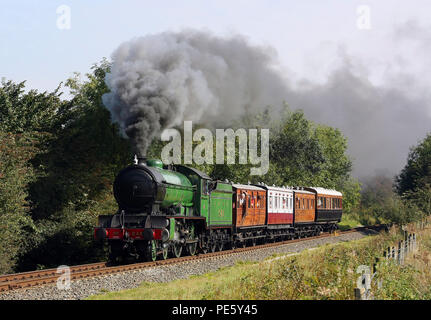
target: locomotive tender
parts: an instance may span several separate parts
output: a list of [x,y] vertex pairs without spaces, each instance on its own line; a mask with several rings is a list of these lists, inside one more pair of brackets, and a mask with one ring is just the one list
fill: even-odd
[[342,211],[342,194],[338,191],[319,188],[295,188],[268,186],[262,183],[257,185],[245,185],[213,180],[203,172],[183,165],[166,166],[159,160],[147,160],[139,157],[136,163],[120,171],[114,182],[114,195],[119,207],[117,214],[99,216],[98,225],[94,231],[95,239],[108,241],[111,262],[118,262],[131,256],[140,261],[153,261],[160,257],[165,260],[170,255],[179,257],[185,252],[193,256],[198,250],[203,253],[261,243],[316,235],[324,231],[332,231],[338,228],[337,223],[341,221]]

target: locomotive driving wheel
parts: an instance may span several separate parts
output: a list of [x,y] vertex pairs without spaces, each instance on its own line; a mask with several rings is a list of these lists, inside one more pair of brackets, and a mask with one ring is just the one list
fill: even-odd
[[206,242],[202,245],[201,246],[201,250],[203,254],[204,254],[208,253],[209,249],[209,246],[208,242]]
[[162,256],[163,260],[165,260],[168,258],[169,248],[169,247],[166,243],[163,247],[162,252]]
[[147,253],[148,261],[156,261],[157,257],[157,248],[156,241],[154,240],[150,241],[149,241],[147,249]]
[[195,243],[191,243],[187,244],[187,248],[188,252],[191,256],[194,256],[196,253],[198,243],[196,241]]
[[216,252],[217,248],[217,243],[214,241],[209,244],[210,248],[210,250],[212,253]]
[[176,258],[179,258],[181,256],[182,252],[182,250],[183,248],[181,243],[176,242],[176,243],[173,244],[173,253]]

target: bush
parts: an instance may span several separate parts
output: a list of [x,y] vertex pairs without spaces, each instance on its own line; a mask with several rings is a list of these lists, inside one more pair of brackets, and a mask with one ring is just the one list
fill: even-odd
[[7,273],[13,271],[19,256],[26,248],[26,242],[29,236],[34,230],[34,226],[30,214],[30,208],[31,204],[28,199],[27,185],[34,179],[34,173],[31,166],[28,161],[35,152],[35,140],[39,139],[36,135],[22,134],[15,134],[0,132],[0,231],[0,273]]

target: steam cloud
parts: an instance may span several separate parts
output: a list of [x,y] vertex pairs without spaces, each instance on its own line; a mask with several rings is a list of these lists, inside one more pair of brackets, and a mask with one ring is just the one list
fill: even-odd
[[[106,80],[111,92],[103,97],[104,104],[110,109],[114,121],[118,121],[124,131],[133,141],[139,152],[144,155],[149,145],[164,129],[182,124],[185,119],[206,125],[224,127],[229,125],[228,121],[237,119],[246,112],[257,112],[267,105],[280,106],[286,100],[292,109],[301,108],[311,120],[339,128],[348,138],[350,154],[354,160],[354,176],[365,176],[379,169],[384,169],[395,175],[404,164],[410,147],[431,130],[430,120],[431,108],[429,93],[420,89],[419,80],[407,70],[402,70],[382,85],[378,86],[369,81],[366,73],[355,73],[353,58],[340,57],[343,63],[330,75],[325,83],[297,82],[295,87],[285,80],[274,49],[263,47],[252,46],[244,37],[238,36],[227,38],[218,37],[206,32],[188,30],[177,33],[170,32],[138,38],[123,44],[114,52],[112,69]],[[429,46],[430,32],[425,32],[415,24],[408,23],[396,31],[397,40],[408,37],[418,42],[420,46]],[[427,40],[420,44],[422,38]]]
[[185,31],[178,33],[165,33],[138,38],[123,44],[114,52],[111,73],[107,75],[106,82],[111,92],[103,96],[104,103],[110,110],[113,116],[113,120],[118,121],[126,134],[135,144],[139,153],[144,156],[152,140],[159,136],[164,129],[183,124],[184,119],[198,123],[213,126],[220,124],[223,128],[246,111],[253,112],[268,104],[281,105],[283,94],[287,89],[279,74],[271,67],[276,62],[275,53],[271,48],[253,47],[242,37],[238,36],[227,39],[216,37],[208,33],[193,31]]

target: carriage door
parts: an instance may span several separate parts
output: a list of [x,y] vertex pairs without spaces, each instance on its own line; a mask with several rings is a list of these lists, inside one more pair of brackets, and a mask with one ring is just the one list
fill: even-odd
[[237,204],[237,213],[238,211],[237,220],[237,224],[238,226],[242,226],[244,224],[244,220],[247,214],[247,197],[246,192],[240,189],[238,189],[237,198],[238,203]]

